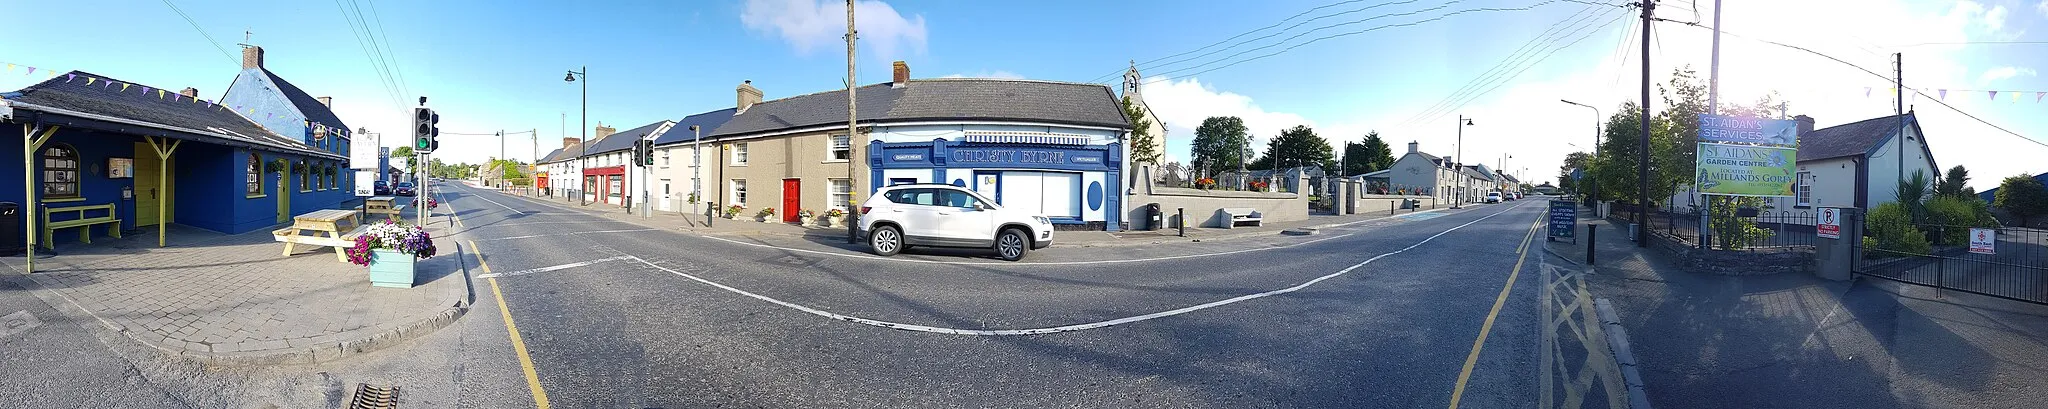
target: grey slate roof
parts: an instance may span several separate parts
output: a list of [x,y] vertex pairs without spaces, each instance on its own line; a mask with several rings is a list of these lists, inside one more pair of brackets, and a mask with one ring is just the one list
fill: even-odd
[[536,159],[535,163],[550,163],[556,160],[557,156],[562,154],[565,150],[561,148],[557,148],[543,155]]
[[[971,78],[943,78],[939,79],[913,79],[903,88],[895,88],[886,83],[863,86],[857,90],[859,122],[955,121],[970,120],[1019,121],[1129,129],[1119,101],[1106,85],[1027,80]],[[843,123],[847,119],[845,90],[836,90],[761,102],[734,116],[709,137],[742,136],[775,131]]]
[[265,69],[259,68],[271,83],[276,85],[277,89],[310,121],[323,124],[334,128],[351,129],[332,112],[331,108],[321,103],[314,97],[277,75]]
[[[1799,143],[1796,160],[1802,162],[1851,156],[1864,155],[1896,134],[1899,115],[1891,115],[1815,130],[1798,136]],[[1916,119],[1909,112],[1904,120],[1917,127]]]
[[728,108],[688,116],[676,122],[669,132],[664,133],[654,141],[657,146],[676,143],[693,142],[700,132],[691,132],[688,128],[692,125],[696,125],[704,136],[708,137],[720,127],[733,118],[736,108]]
[[[270,131],[234,112],[209,103],[194,103],[190,97],[178,102],[170,97],[160,99],[151,92],[146,95],[139,88],[143,85],[82,71],[71,71],[23,89],[7,100],[62,110],[115,118],[187,130],[180,133],[206,138],[214,142],[263,148],[270,151],[294,153],[329,158],[343,158],[339,155],[314,149],[295,139],[282,136]],[[104,81],[135,84],[123,93],[109,86],[103,86]],[[84,85],[88,78],[97,78],[93,86]]]
[[634,141],[644,138],[670,122],[664,119],[653,123],[615,133],[598,140],[589,147],[588,154],[600,154],[632,149]]

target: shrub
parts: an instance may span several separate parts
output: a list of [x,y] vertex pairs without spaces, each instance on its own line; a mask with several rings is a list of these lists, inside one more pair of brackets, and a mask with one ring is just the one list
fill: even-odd
[[2019,218],[2020,225],[2028,225],[2034,217],[2048,212],[2048,189],[2038,180],[2026,175],[2019,175],[2006,178],[2001,183],[1996,194],[1994,205],[2004,209],[2015,217]]
[[1723,250],[1743,249],[1762,243],[1775,236],[1772,230],[1757,227],[1752,218],[1736,217],[1739,207],[1760,207],[1768,203],[1765,198],[1718,196],[1709,196],[1712,203],[1710,222],[1713,230],[1715,244]]
[[1996,227],[1997,223],[1990,213],[1988,204],[1976,197],[1948,196],[1937,196],[1926,201],[1924,205],[1928,211],[1928,223],[1941,226],[1938,230],[1937,245],[1961,245],[1967,243],[1970,227]]
[[1864,240],[1866,258],[1882,258],[1921,254],[1929,254],[1932,250],[1924,232],[1915,227],[1909,210],[1904,205],[1895,202],[1879,205],[1868,213],[1865,224],[1868,230],[1868,236]]

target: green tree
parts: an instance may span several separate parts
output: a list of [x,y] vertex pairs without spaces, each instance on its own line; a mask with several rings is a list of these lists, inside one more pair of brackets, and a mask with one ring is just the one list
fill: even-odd
[[1134,104],[1132,98],[1127,95],[1122,98],[1122,107],[1133,128],[1130,140],[1130,157],[1132,162],[1143,164],[1157,164],[1161,153],[1155,149],[1156,139],[1160,136],[1151,134],[1150,129],[1152,121],[1147,118],[1142,107]]
[[1899,180],[1896,187],[1894,201],[1901,204],[1911,217],[1912,222],[1919,223],[1925,222],[1927,213],[1924,204],[1929,195],[1929,185],[1927,176],[1924,172],[1917,170],[1903,180]]
[[408,172],[416,170],[417,159],[411,146],[403,146],[395,149],[391,152],[391,158],[396,159],[402,159],[406,165],[406,169]]
[[1956,165],[1948,170],[1941,180],[1934,185],[1934,194],[1938,196],[1975,198],[1977,194],[1975,190],[1967,186],[1969,178],[1967,169],[1961,165]]
[[2019,220],[2021,226],[2030,225],[2032,217],[2048,213],[2048,189],[2038,180],[2027,175],[2018,175],[2006,178],[2001,183],[1995,196],[1994,206],[2004,209]]
[[1376,131],[1370,131],[1361,142],[1347,142],[1344,151],[1341,174],[1346,176],[1357,175],[1374,172],[1390,168],[1396,159],[1393,155],[1390,147],[1380,136]]
[[1251,167],[1257,169],[1283,169],[1307,166],[1319,166],[1325,169],[1335,169],[1335,163],[1333,150],[1327,140],[1321,137],[1309,127],[1299,125],[1282,131],[1280,135],[1269,140],[1265,152]]
[[1197,129],[1191,148],[1195,169],[1204,177],[1214,176],[1225,170],[1234,170],[1246,160],[1244,152],[1249,145],[1250,132],[1241,119],[1235,116],[1207,117]]
[[1594,159],[1592,154],[1585,152],[1572,152],[1567,155],[1559,169],[1559,173],[1557,177],[1559,189],[1579,193],[1579,181],[1572,179],[1573,170],[1580,170],[1582,177],[1589,173]]
[[1696,151],[1695,146],[1698,142],[1699,116],[1708,112],[1707,87],[1697,76],[1697,72],[1687,65],[1675,68],[1669,84],[1660,84],[1658,88],[1663,101],[1662,109],[1653,122],[1653,145],[1663,144],[1664,154],[1652,157],[1653,167],[1659,170],[1653,177],[1659,178],[1658,182],[1666,184],[1692,184],[1696,165]]

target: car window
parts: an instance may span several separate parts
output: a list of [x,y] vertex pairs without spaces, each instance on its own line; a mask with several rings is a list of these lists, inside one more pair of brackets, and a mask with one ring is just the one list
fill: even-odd
[[884,197],[892,203],[912,205],[935,205],[935,197],[933,189],[899,189],[887,193]]
[[954,190],[933,189],[940,196],[939,205],[946,206],[964,208],[973,208],[978,201],[975,197],[966,192]]

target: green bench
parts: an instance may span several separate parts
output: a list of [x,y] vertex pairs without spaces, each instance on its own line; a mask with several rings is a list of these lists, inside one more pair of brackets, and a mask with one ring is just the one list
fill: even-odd
[[[117,212],[114,203],[103,205],[93,205],[58,207],[52,207],[44,206],[41,218],[42,225],[41,238],[43,247],[47,249],[54,249],[53,243],[53,233],[59,229],[77,227],[82,229],[79,235],[81,242],[90,243],[90,226],[101,224],[109,224],[108,231],[112,237],[121,238],[120,225],[121,219],[117,217]],[[75,213],[78,217],[68,220],[52,221],[50,216],[54,213]],[[104,210],[106,215],[98,217],[87,217],[86,212],[95,210]]]

